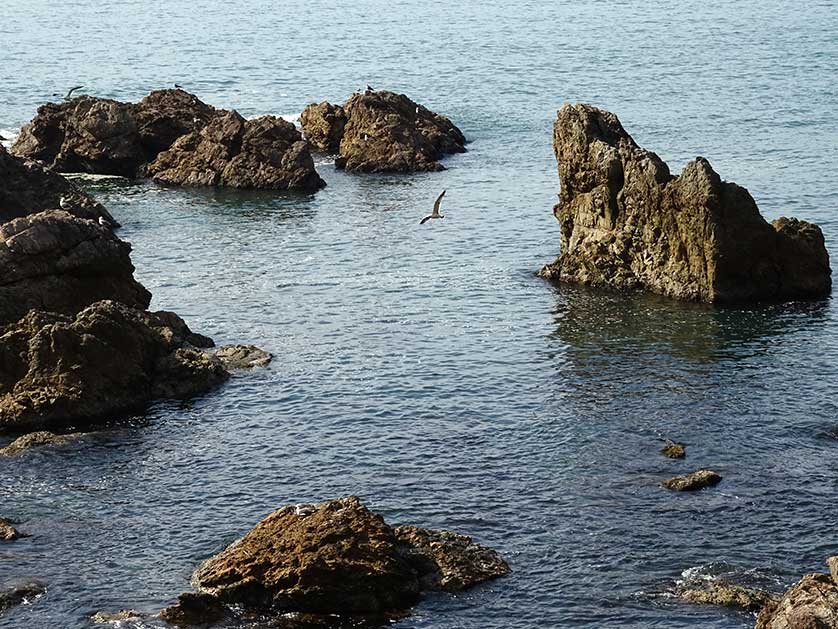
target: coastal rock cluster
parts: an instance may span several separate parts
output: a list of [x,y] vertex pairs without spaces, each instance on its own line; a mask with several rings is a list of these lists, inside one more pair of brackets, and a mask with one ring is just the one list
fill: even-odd
[[300,117],[304,135],[313,145],[321,150],[337,154],[336,167],[355,172],[393,172],[398,173],[445,170],[439,161],[446,154],[465,152],[466,137],[449,119],[418,104],[405,95],[386,91],[369,91],[352,95],[342,106],[324,102],[307,106]]
[[813,299],[827,297],[831,288],[831,270],[822,232],[816,225],[795,219],[781,218],[770,224],[765,221],[748,191],[733,183],[722,181],[706,159],[700,157],[687,164],[677,177],[655,153],[639,147],[613,114],[588,105],[566,105],[558,113],[552,142],[559,169],[561,197],[553,212],[560,224],[561,254],[555,262],[541,269],[540,274],[550,280],[624,289],[640,288],[680,299],[721,304],[767,300]]
[[808,574],[776,600],[771,601],[763,607],[756,621],[755,629],[838,629],[838,557],[831,557],[826,560],[831,574],[814,573]]

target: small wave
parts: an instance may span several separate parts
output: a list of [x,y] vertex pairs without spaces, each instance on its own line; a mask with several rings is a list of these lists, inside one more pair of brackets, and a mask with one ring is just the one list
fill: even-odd
[[262,114],[254,115],[247,118],[250,120],[256,119],[266,115],[271,115],[292,123],[298,126],[300,125],[300,117],[302,112],[297,113],[283,114]]
[[127,180],[127,178],[117,175],[86,173],[64,173],[64,176],[70,179],[78,179],[88,181]]
[[18,129],[0,128],[0,137],[4,138],[0,143],[6,148],[10,148],[16,140],[19,133]]

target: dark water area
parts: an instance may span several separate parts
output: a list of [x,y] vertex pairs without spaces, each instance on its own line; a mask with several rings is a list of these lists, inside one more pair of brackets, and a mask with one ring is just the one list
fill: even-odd
[[[153,308],[178,311],[192,327],[222,343],[253,342],[276,355],[270,367],[236,376],[218,392],[187,402],[166,402],[71,444],[0,461],[0,515],[17,519],[32,538],[0,546],[2,581],[35,576],[49,584],[45,597],[0,615],[0,627],[87,627],[91,612],[127,608],[155,611],[188,588],[193,568],[280,506],[356,493],[389,521],[456,530],[498,550],[512,563],[512,575],[457,596],[429,594],[399,628],[661,627],[742,628],[754,625],[749,615],[682,603],[667,594],[684,574],[728,575],[780,589],[837,552],[838,316],[833,300],[722,310],[643,295],[550,286],[533,273],[558,254],[559,232],[551,211],[559,187],[551,146],[551,124],[562,102],[590,102],[615,112],[639,144],[657,152],[676,173],[697,154],[707,157],[722,177],[748,187],[767,219],[790,214],[822,225],[833,260],[838,258],[838,117],[838,12],[834,3],[579,2],[457,3],[369,0],[350,3],[63,2],[12,0],[0,21],[0,62],[6,78],[0,96],[0,129],[15,132],[52,93],[85,83],[87,92],[131,101],[176,81],[212,105],[237,108],[243,115],[296,114],[311,100],[341,101],[364,84],[401,91],[453,119],[471,140],[468,153],[447,159],[445,172],[404,176],[353,176],[318,158],[327,187],[310,196],[177,189],[110,179],[81,181],[124,226],[118,235],[132,243],[136,277],[154,293]],[[725,480],[713,490],[679,495],[658,487],[659,480],[702,467],[718,470]],[[687,443],[687,459],[675,462],[658,454],[666,436]],[[417,225],[441,189],[447,189],[443,220]]]

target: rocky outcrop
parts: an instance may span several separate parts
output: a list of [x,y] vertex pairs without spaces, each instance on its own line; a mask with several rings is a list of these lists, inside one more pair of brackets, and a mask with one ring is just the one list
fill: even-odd
[[172,314],[139,311],[114,301],[101,301],[87,307],[74,317],[34,310],[0,334],[0,431],[32,431],[73,423],[86,422],[140,408],[156,398],[183,398],[203,393],[227,379],[229,374],[219,360],[185,343],[188,328],[181,320],[176,331],[171,326]]
[[828,574],[812,573],[805,576],[782,596],[779,600],[765,606],[757,618],[755,629],[838,629],[838,583]]
[[28,535],[19,531],[13,526],[13,522],[4,518],[0,517],[0,541],[13,541],[24,537],[28,537]]
[[270,514],[245,536],[199,566],[192,580],[197,587],[227,603],[239,604],[247,608],[271,608],[275,611],[342,615],[397,614],[412,607],[423,588],[458,590],[507,573],[510,569],[496,554],[475,544],[468,538],[440,531],[426,531],[413,527],[391,528],[382,517],[371,512],[355,496],[317,504],[289,506]]
[[159,615],[160,619],[172,625],[179,627],[201,627],[210,626],[231,619],[234,615],[217,597],[204,593],[186,593],[180,594],[176,603],[162,610]]
[[16,456],[24,453],[34,448],[49,445],[61,445],[69,442],[81,437],[85,433],[79,433],[57,434],[47,431],[36,431],[20,436],[8,445],[0,450],[0,456]]
[[151,294],[133,278],[134,268],[130,259],[131,246],[114,235],[111,230],[93,221],[76,217],[62,210],[51,210],[13,220],[0,226],[0,325],[16,321],[32,309],[38,309],[65,314],[75,314],[91,303],[104,299],[112,299],[142,309],[149,306]]
[[235,188],[252,188],[312,192],[324,186],[325,182],[317,174],[308,146],[294,125],[280,118],[269,115],[247,121],[233,110],[219,115],[202,130],[180,137],[169,150],[161,153],[147,168],[147,173],[160,183],[193,186],[219,186]]
[[146,615],[134,610],[120,610],[116,612],[112,612],[100,611],[90,616],[90,620],[96,624],[117,624],[117,626],[123,626],[122,623],[141,619]]
[[362,172],[393,172],[400,173],[443,170],[444,166],[438,162],[447,154],[465,152],[465,136],[447,117],[435,113],[416,103],[404,95],[386,91],[369,91],[351,96],[343,106],[335,106],[325,102],[308,106],[300,117],[304,134],[317,148],[340,153],[335,166],[351,171]]
[[614,114],[586,105],[565,105],[558,113],[553,139],[562,195],[553,211],[561,226],[561,256],[539,272],[543,277],[556,281],[626,289],[643,289],[681,299],[722,304],[763,300],[818,299],[830,294],[831,270],[821,230],[815,225],[794,219],[779,219],[770,224],[765,221],[748,191],[734,183],[723,182],[706,159],[700,157],[686,165],[681,174],[675,177],[657,155],[638,146]]
[[767,605],[773,604],[775,597],[766,591],[725,582],[715,581],[701,584],[693,583],[678,593],[682,598],[692,603],[714,605],[736,608],[748,612],[757,612]]
[[16,155],[38,160],[53,169],[62,172],[79,172],[134,177],[141,173],[143,166],[172,145],[177,138],[202,127],[216,114],[215,110],[187,92],[175,89],[155,91],[137,104],[121,102],[110,99],[81,96],[63,103],[49,103],[39,108],[36,117],[23,128],[12,149]]
[[0,611],[24,603],[33,601],[46,592],[46,588],[43,583],[33,580],[21,582],[17,584],[0,588]]
[[662,448],[661,453],[668,458],[679,459],[685,457],[685,445],[681,443],[677,442],[668,442],[667,445]]
[[713,486],[721,482],[722,478],[719,474],[711,470],[699,470],[687,475],[674,477],[661,483],[666,488],[676,491],[694,491]]
[[0,223],[46,210],[59,208],[63,197],[70,213],[78,217],[96,221],[101,217],[114,226],[118,226],[117,222],[104,207],[67,179],[59,174],[49,170],[33,160],[23,159],[9,154],[4,147],[0,146]]
[[233,345],[221,347],[215,352],[215,356],[224,364],[227,369],[231,371],[266,366],[273,359],[271,354],[253,345]]

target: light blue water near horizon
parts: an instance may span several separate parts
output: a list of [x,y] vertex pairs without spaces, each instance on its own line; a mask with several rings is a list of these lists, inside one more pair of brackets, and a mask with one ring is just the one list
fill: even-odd
[[[281,505],[357,493],[387,520],[457,530],[499,550],[512,564],[512,575],[458,596],[429,595],[398,628],[627,627],[741,628],[754,625],[749,615],[682,603],[666,595],[683,573],[724,574],[780,589],[836,552],[838,314],[833,301],[720,310],[653,297],[549,286],[532,273],[558,253],[558,226],[550,213],[559,185],[550,144],[554,112],[564,102],[589,102],[615,112],[641,145],[656,151],[677,173],[690,158],[705,155],[722,176],[749,188],[767,219],[789,214],[821,224],[833,259],[838,259],[838,118],[838,11],[835,2],[583,2],[455,3],[366,0],[350,3],[27,1],[11,0],[0,17],[1,129],[15,131],[54,93],[82,83],[88,93],[131,101],[176,82],[217,107],[236,108],[244,115],[297,114],[311,101],[341,101],[364,84],[400,91],[452,118],[470,139],[469,153],[448,158],[445,172],[407,176],[352,176],[319,158],[318,169],[329,186],[312,196],[184,190],[112,181],[84,182],[124,225],[119,236],[132,242],[136,275],[154,294],[153,308],[173,310],[220,343],[253,342],[276,354],[270,368],[236,376],[219,391],[188,403],[158,402],[145,414],[70,444],[0,461],[0,515],[17,519],[33,537],[0,547],[1,583],[34,576],[49,584],[45,597],[0,615],[0,627],[86,627],[93,611],[132,608],[155,611],[188,588],[192,569]],[[659,488],[661,478],[707,466],[726,477],[716,489],[685,496]],[[418,220],[444,187],[446,219],[419,228]],[[668,461],[658,453],[663,435],[687,443],[686,460]]]

